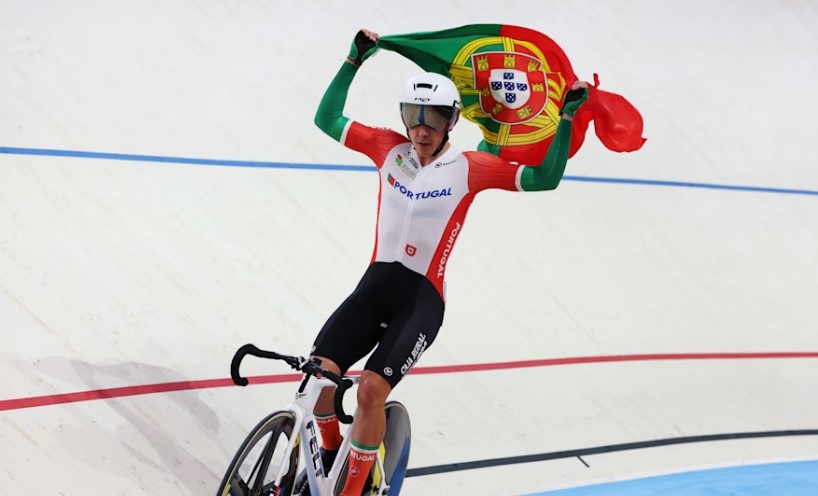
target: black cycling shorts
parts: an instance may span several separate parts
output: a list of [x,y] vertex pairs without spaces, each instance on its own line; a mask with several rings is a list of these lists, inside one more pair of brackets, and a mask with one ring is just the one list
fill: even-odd
[[426,277],[411,270],[398,262],[376,262],[369,266],[356,288],[330,317],[319,333],[314,343],[311,355],[325,357],[335,362],[344,374],[358,361],[374,350],[364,368],[382,376],[393,388],[415,364],[426,349],[432,344],[443,321],[445,305],[438,291]]

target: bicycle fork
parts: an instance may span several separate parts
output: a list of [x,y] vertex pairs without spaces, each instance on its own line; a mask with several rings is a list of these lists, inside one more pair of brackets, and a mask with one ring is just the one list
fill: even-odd
[[319,489],[317,493],[312,493],[316,496],[332,494],[334,479],[326,477],[327,469],[323,464],[320,453],[318,435],[312,410],[323,387],[334,385],[329,379],[306,376],[302,382],[294,401],[287,406],[297,419],[295,429],[299,433],[299,437],[302,441],[302,452],[305,458],[305,469],[310,487]]
[[303,448],[307,475],[311,487],[326,486],[319,489],[318,495],[332,494],[332,490],[331,481],[326,478],[326,467],[324,467],[320,452],[314,417],[310,414],[301,430],[301,434],[305,441]]
[[387,496],[389,491],[389,486],[384,467],[385,451],[385,447],[383,442],[381,442],[378,453],[376,457],[376,469],[373,475],[373,486],[377,488],[373,494],[380,496]]

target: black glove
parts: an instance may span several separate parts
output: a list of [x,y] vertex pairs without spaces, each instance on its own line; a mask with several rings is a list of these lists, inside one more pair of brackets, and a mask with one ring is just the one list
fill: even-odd
[[560,111],[560,115],[566,115],[573,118],[576,112],[583,103],[587,100],[589,95],[588,88],[579,88],[568,91],[564,98],[562,107]]
[[375,42],[370,39],[360,30],[356,35],[350,49],[349,56],[350,61],[359,67],[364,61],[375,53],[378,49]]

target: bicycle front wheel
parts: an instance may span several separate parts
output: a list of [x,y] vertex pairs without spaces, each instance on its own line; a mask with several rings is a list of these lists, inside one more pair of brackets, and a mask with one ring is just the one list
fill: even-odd
[[[294,432],[295,418],[289,411],[278,411],[268,416],[258,423],[246,438],[235,455],[218,489],[217,496],[265,496],[273,494],[284,496],[291,496],[299,459],[298,439],[294,444],[291,450],[287,450],[291,437],[299,434]],[[283,473],[280,483],[275,484],[278,473]]]

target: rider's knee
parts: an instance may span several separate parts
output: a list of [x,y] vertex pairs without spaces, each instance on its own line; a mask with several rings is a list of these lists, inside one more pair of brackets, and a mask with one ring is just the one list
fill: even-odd
[[369,371],[364,371],[361,377],[357,390],[357,396],[358,408],[370,409],[382,409],[391,390],[391,386],[384,378],[377,374]]

